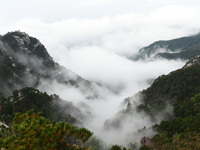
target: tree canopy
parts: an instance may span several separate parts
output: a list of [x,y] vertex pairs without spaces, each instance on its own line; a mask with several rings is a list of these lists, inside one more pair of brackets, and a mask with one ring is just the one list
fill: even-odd
[[32,110],[22,114],[21,113],[17,113],[14,118],[13,121],[8,128],[5,127],[1,127],[0,133],[0,141],[1,147],[4,147],[9,149],[22,150],[33,149],[64,150],[82,150],[86,149],[83,145],[89,138],[92,134],[93,133],[84,128],[79,128],[72,126],[68,123],[62,122],[57,123],[54,121],[52,122],[42,116],[40,112],[36,113]]

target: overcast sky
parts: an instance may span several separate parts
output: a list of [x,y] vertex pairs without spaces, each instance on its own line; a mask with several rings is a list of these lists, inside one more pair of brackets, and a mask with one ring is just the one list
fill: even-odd
[[62,65],[68,68],[87,79],[107,84],[111,86],[124,85],[131,82],[130,86],[135,85],[135,81],[141,82],[143,75],[147,79],[147,74],[150,74],[149,78],[154,78],[161,74],[166,73],[181,67],[183,63],[166,62],[160,61],[161,66],[154,65],[152,62],[147,64],[143,62],[134,63],[124,57],[136,53],[141,48],[148,45],[157,40],[165,40],[194,34],[200,31],[200,0],[110,0],[16,0],[1,0],[0,11],[0,34],[4,34],[9,31],[20,30],[25,32],[39,39],[45,46],[54,59]]
[[[200,0],[131,0],[16,0],[1,0],[0,13],[1,18],[0,27],[0,33],[3,34],[11,30],[17,30],[19,29],[28,33],[44,41],[47,45],[49,41],[44,36],[50,36],[56,32],[62,35],[57,35],[61,38],[70,36],[72,40],[79,42],[81,36],[87,38],[88,36],[92,38],[110,33],[120,34],[119,32],[131,32],[136,36],[130,40],[134,43],[136,39],[146,37],[147,43],[157,39],[167,39],[195,33],[199,31],[199,24],[198,18],[200,14]],[[143,44],[138,44],[139,46],[143,46]],[[142,33],[147,31],[147,33]]]
[[13,0],[7,0],[5,1],[1,0],[1,18],[3,18],[3,21],[12,22],[20,19],[29,18],[38,18],[46,22],[53,22],[76,17],[77,18],[98,18],[104,16],[113,16],[121,14],[130,13],[146,13],[162,8],[172,5],[176,6],[193,7],[198,7],[200,3],[198,0],[189,0],[191,1],[185,0],[146,0],[17,0],[19,1]]

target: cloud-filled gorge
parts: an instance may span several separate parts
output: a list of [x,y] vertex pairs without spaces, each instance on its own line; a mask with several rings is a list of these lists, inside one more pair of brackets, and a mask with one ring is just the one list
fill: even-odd
[[[95,90],[90,92],[97,92],[98,96],[91,99],[88,99],[86,95],[81,92],[76,88],[57,83],[56,81],[52,83],[43,83],[39,89],[47,92],[51,94],[57,93],[61,98],[65,100],[70,101],[84,112],[90,114],[86,120],[81,120],[85,126],[95,133],[93,134],[103,140],[109,144],[126,144],[138,142],[141,135],[138,135],[137,131],[145,126],[150,127],[156,122],[152,122],[150,118],[142,113],[137,113],[134,109],[130,114],[126,115],[120,114],[119,112],[126,108],[127,104],[123,105],[124,99],[128,97],[132,96],[143,89],[147,88],[153,80],[162,74],[166,74],[174,70],[183,66],[184,62],[182,61],[178,61],[156,60],[148,62],[142,62],[140,61],[136,62],[123,58],[119,58],[115,65],[116,68],[107,68],[105,67],[103,72],[94,72],[92,80],[99,84],[101,86],[92,86]],[[118,121],[114,122],[109,128],[110,129],[105,129],[105,122],[109,120],[109,119],[114,119],[123,121],[119,127],[115,128],[115,124],[117,127]],[[136,103],[136,104],[141,103],[139,99],[133,97],[132,101]],[[157,123],[163,119],[162,112],[158,117]],[[146,135],[153,135],[152,131],[147,131],[151,133]],[[117,66],[121,67],[123,68],[117,68]],[[171,107],[169,110],[172,111]],[[98,70],[98,67],[95,69]]]
[[[108,144],[122,144],[127,145],[130,143],[139,142],[141,135],[137,131],[145,126],[150,127],[163,119],[162,112],[153,121],[147,116],[141,112],[139,114],[135,109],[135,104],[140,104],[141,100],[134,95],[150,86],[154,79],[163,74],[167,74],[175,70],[180,68],[185,64],[186,60],[171,60],[161,59],[141,60],[135,61],[128,58],[135,55],[140,49],[158,40],[167,40],[178,37],[191,35],[199,32],[200,20],[199,22],[200,8],[193,6],[187,6],[169,5],[152,11],[136,12],[128,12],[120,14],[106,15],[99,17],[76,17],[54,20],[46,20],[39,17],[23,18],[15,21],[11,24],[1,23],[0,27],[7,26],[0,29],[1,34],[8,31],[19,30],[24,31],[30,35],[39,39],[44,45],[53,59],[61,65],[65,67],[66,78],[76,78],[76,74],[91,82],[90,88],[87,88],[85,83],[80,82],[78,87],[62,84],[54,80],[50,82],[46,80],[42,80],[38,86],[39,90],[52,94],[57,94],[64,100],[72,102],[74,106],[81,110],[82,116],[74,112],[71,114],[82,121],[82,125],[95,133],[93,134]],[[124,104],[124,99],[131,96],[132,109],[130,113],[126,114],[124,112],[127,108],[127,103]],[[89,0],[87,5],[77,4],[80,8],[99,4],[106,5],[108,1],[96,1],[92,4]],[[169,105],[163,112],[171,113],[173,108]],[[155,133],[147,129],[146,134],[150,136]],[[72,71],[69,74],[68,69]]]
[[[105,130],[105,122],[109,120],[115,119],[118,112],[126,108],[127,107],[122,105],[125,98],[132,96],[138,92],[148,87],[154,79],[163,74],[167,74],[172,71],[182,67],[186,61],[178,60],[165,60],[159,59],[148,61],[135,61],[131,60],[126,57],[137,52],[141,46],[147,46],[142,43],[137,43],[139,40],[144,41],[145,44],[148,42],[139,38],[145,37],[145,35],[133,35],[136,31],[132,29],[133,31],[118,28],[114,30],[110,27],[105,29],[101,26],[97,26],[102,20],[96,20],[90,21],[86,20],[70,20],[75,25],[79,24],[83,26],[78,28],[80,31],[70,29],[66,30],[69,21],[58,23],[58,26],[63,25],[62,29],[64,33],[57,34],[57,27],[47,26],[51,28],[52,35],[46,39],[47,41],[47,48],[57,62],[76,73],[82,76],[82,77],[99,85],[94,87],[95,91],[99,95],[92,100],[75,88],[63,85],[56,82],[50,83],[45,83],[41,85],[40,90],[53,94],[54,93],[59,95],[62,99],[73,102],[77,107],[82,108],[82,112],[90,113],[89,120],[82,120],[87,128],[94,132],[94,135],[100,138],[109,144],[126,144],[138,142],[141,135],[138,135],[137,131],[145,126],[148,127],[152,126],[156,122],[152,122],[148,117],[141,113],[134,111],[128,116],[118,115],[117,118],[123,120],[123,124],[117,129],[110,127],[109,130]],[[91,31],[83,29],[88,25],[91,26]],[[154,134],[152,131],[148,131],[150,136]],[[158,122],[163,119],[161,114],[160,119],[156,120]],[[138,99],[134,100],[139,103]],[[88,21],[90,23],[84,23]],[[173,34],[176,32],[175,29]],[[169,35],[173,37],[174,35]]]

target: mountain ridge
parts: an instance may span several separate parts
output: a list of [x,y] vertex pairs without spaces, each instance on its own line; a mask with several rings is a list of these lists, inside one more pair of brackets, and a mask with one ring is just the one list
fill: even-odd
[[[0,94],[8,92],[6,93],[8,94],[3,96],[8,96],[13,90],[22,88],[27,86],[36,87],[43,81],[48,80],[47,82],[51,82],[54,80],[61,84],[73,86],[76,88],[88,98],[92,99],[96,97],[98,93],[94,90],[93,86],[99,86],[94,83],[84,79],[73,72],[67,69],[55,62],[48,52],[44,45],[37,39],[28,35],[24,32],[18,31],[13,31],[15,32],[10,32],[0,37],[0,57],[1,57],[0,61],[2,65],[0,67],[0,72],[5,72],[6,68],[8,73],[0,74],[0,78],[8,80],[2,80],[2,82],[8,82],[9,86],[4,86],[9,88],[2,93],[0,89]],[[20,82],[17,82],[17,75],[20,80]],[[18,83],[17,85],[10,85],[13,83]],[[14,81],[10,82],[8,81],[14,79]],[[6,76],[6,74],[10,74],[10,76]],[[30,81],[29,85],[26,83]],[[20,76],[24,77],[20,79]]]
[[[194,119],[200,112],[199,105],[200,101],[199,97],[200,89],[200,57],[198,56],[193,59],[189,61],[181,68],[171,72],[167,75],[162,75],[155,79],[152,84],[148,88],[143,90],[132,96],[125,99],[122,104],[124,108],[116,113],[114,116],[104,122],[104,129],[107,131],[111,130],[111,129],[116,131],[124,127],[124,123],[130,121],[133,117],[138,115],[142,118],[150,119],[149,126],[147,123],[144,128],[144,129],[142,125],[136,134],[140,134],[140,137],[147,136],[154,137],[156,132],[163,131],[169,131],[171,130],[165,129],[164,125],[159,123],[165,122],[169,127],[171,123],[174,128],[173,120],[178,120],[178,118],[182,118],[182,122],[184,123],[184,126],[187,126],[182,117],[194,115]],[[159,137],[156,141],[160,143],[163,137]],[[199,100],[193,100],[196,98]],[[143,133],[143,130],[147,132]],[[199,117],[198,122],[199,124]],[[135,123],[139,124],[138,122]]]
[[153,59],[157,58],[168,59],[170,60],[175,59],[182,59],[187,60],[191,59],[197,55],[199,55],[200,53],[200,33],[194,35],[178,38],[177,38],[170,40],[163,40],[157,41],[139,50],[139,52],[135,55],[131,56],[130,59],[135,60]]

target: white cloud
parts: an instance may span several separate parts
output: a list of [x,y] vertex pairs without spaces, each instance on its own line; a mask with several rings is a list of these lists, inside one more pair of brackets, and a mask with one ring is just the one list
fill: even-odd
[[[100,128],[105,119],[110,118],[119,108],[117,107],[124,97],[130,96],[149,85],[146,81],[162,74],[166,74],[173,70],[182,67],[185,62],[179,61],[169,61],[159,60],[148,62],[134,62],[129,60],[124,56],[136,53],[140,48],[148,45],[157,40],[166,40],[183,36],[194,34],[200,31],[200,16],[199,1],[192,1],[192,2],[176,0],[177,1],[165,1],[145,0],[139,1],[121,0],[111,1],[101,0],[85,1],[77,0],[76,2],[60,0],[61,1],[35,1],[19,7],[14,6],[17,2],[6,4],[11,1],[4,1],[5,8],[0,9],[0,13],[3,19],[0,24],[0,31],[2,34],[8,31],[17,30],[25,31],[32,36],[39,38],[56,61],[87,79],[102,83],[113,89],[117,94],[113,95],[102,90],[102,95],[106,95],[104,98],[90,103],[91,108],[94,108],[93,112],[96,116],[96,120],[89,125],[93,131],[97,131],[101,134]],[[56,89],[48,89],[54,91],[60,94],[62,98],[68,97],[77,103],[81,100],[86,98],[80,92],[75,89],[58,85],[57,87],[55,82]],[[14,9],[15,14],[11,10]],[[97,124],[100,126],[92,126]],[[40,3],[40,6],[35,4]],[[99,113],[102,110],[106,111]]]
[[19,29],[27,32],[31,35],[38,37],[47,47],[50,53],[55,52],[55,48],[62,45],[68,48],[75,46],[80,46],[89,45],[101,47],[119,54],[132,54],[140,48],[160,39],[164,40],[192,34],[199,32],[199,28],[200,22],[197,18],[200,16],[200,10],[198,7],[176,6],[169,6],[167,7],[158,9],[149,13],[131,13],[119,15],[111,17],[103,17],[96,19],[83,19],[73,18],[55,22],[51,23],[46,23],[39,19],[24,19],[6,26],[8,27],[1,28],[1,32],[5,32],[11,30]]
[[87,1],[81,2],[76,5],[76,7],[90,7],[98,5],[112,4],[110,1],[106,0],[91,0]]
[[[116,88],[126,88],[128,82],[128,87],[131,87],[131,84],[135,85],[133,79],[135,80],[141,76],[140,74],[146,74],[148,73],[140,70],[149,70],[144,66],[148,66],[152,63],[144,64],[146,63],[135,63],[127,60],[124,56],[136,53],[140,48],[148,45],[157,40],[165,40],[193,34],[199,32],[200,21],[197,19],[200,15],[200,9],[197,7],[171,5],[163,8],[157,9],[148,13],[131,13],[114,16],[98,18],[99,19],[89,19],[73,18],[51,23],[44,22],[39,19],[23,19],[3,29],[9,31],[16,29],[19,29],[28,33],[40,39],[41,41],[47,48],[56,61],[87,79],[103,83],[112,87],[116,86]],[[156,67],[158,72],[153,71],[155,74],[150,77],[154,78],[160,74],[165,73],[177,68],[181,67],[182,63],[177,64],[176,68],[169,62],[164,61],[170,66],[165,66],[169,69],[162,69],[161,67],[159,71]],[[139,70],[135,69],[139,66]],[[141,73],[137,75],[135,72]]]

